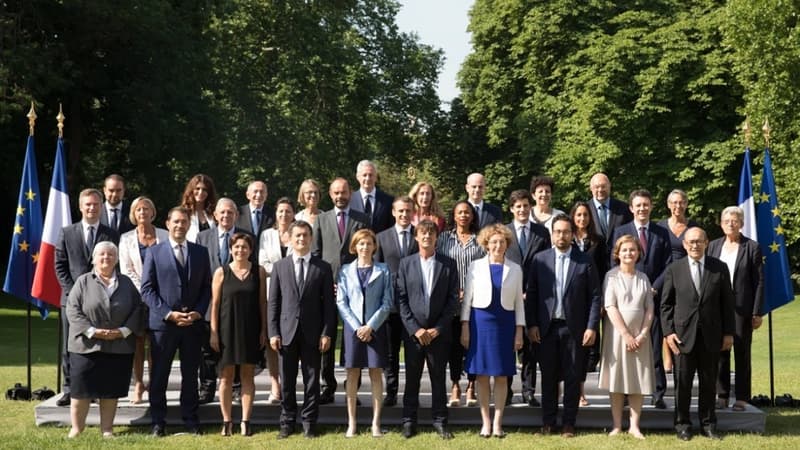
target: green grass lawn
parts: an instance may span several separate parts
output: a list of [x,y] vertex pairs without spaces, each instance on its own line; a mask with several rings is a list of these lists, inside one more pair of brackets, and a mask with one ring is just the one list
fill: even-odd
[[[443,442],[423,427],[421,434],[411,440],[404,440],[396,429],[382,439],[372,439],[365,429],[362,436],[351,439],[343,439],[344,427],[323,428],[323,436],[310,442],[296,435],[285,441],[276,441],[276,428],[256,428],[256,434],[250,438],[235,436],[226,439],[218,436],[218,427],[207,427],[203,437],[172,436],[160,440],[147,437],[147,428],[115,427],[117,436],[111,440],[102,440],[96,427],[91,427],[78,439],[69,441],[65,439],[67,428],[35,427],[33,409],[36,403],[10,401],[3,399],[0,403],[0,449],[57,448],[136,448],[181,449],[199,447],[206,449],[227,448],[318,448],[322,449],[383,448],[422,448],[483,449],[488,448],[528,449],[532,446],[548,448],[573,448],[614,449],[691,447],[730,449],[734,448],[751,449],[762,448],[793,449],[800,448],[800,410],[769,408],[765,435],[728,433],[722,442],[712,442],[698,436],[688,444],[677,441],[673,433],[662,431],[646,432],[647,439],[644,443],[628,437],[609,438],[600,430],[581,430],[577,438],[565,441],[559,437],[536,437],[532,428],[507,429],[508,437],[504,440],[485,440],[477,436],[477,429],[460,428],[455,430],[456,439],[449,442]],[[790,393],[800,398],[800,340],[796,336],[796,317],[800,316],[800,301],[796,301],[773,313],[776,394]],[[22,302],[0,294],[0,334],[0,388],[5,390],[17,382],[25,383],[25,308]],[[56,373],[57,313],[44,322],[36,314],[32,321],[33,389],[45,385],[55,389]],[[753,394],[769,394],[768,336],[766,322],[763,328],[755,333],[753,349]]]

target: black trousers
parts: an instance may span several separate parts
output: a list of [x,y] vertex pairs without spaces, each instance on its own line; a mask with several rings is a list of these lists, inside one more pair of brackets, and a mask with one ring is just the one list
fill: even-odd
[[447,424],[448,416],[446,389],[446,366],[448,359],[448,352],[453,344],[440,334],[429,346],[421,346],[414,336],[410,336],[404,331],[404,341],[406,372],[405,392],[403,398],[403,423],[417,423],[418,416],[420,383],[424,365],[427,363],[431,383],[432,403],[432,418],[434,424]]
[[676,355],[674,364],[676,403],[675,426],[678,431],[691,428],[690,408],[693,380],[696,371],[699,380],[698,403],[698,417],[703,428],[716,424],[715,405],[715,385],[717,380],[720,351],[716,349],[710,352],[705,346],[701,330],[698,329],[694,348],[689,352]]
[[585,353],[585,348],[581,346],[583,336],[572,336],[565,322],[553,320],[539,345],[539,362],[542,373],[541,397],[543,425],[556,426],[558,407],[558,389],[559,381],[564,381],[563,396],[563,411],[562,424],[574,426],[576,422],[580,392],[580,384],[582,375],[585,371],[584,366],[586,360]]
[[391,313],[384,324],[387,329],[388,343],[387,366],[384,371],[386,379],[386,396],[396,396],[398,391],[399,383],[399,377],[400,349],[402,342],[403,325],[399,313]]
[[62,384],[62,391],[65,395],[70,393],[70,360],[69,353],[67,349],[67,345],[69,336],[69,324],[66,312],[66,306],[62,304],[60,311],[60,317],[62,328],[61,368],[63,377]]
[[[735,379],[735,399],[749,402],[752,396],[751,387],[752,377],[751,370],[752,316],[742,316],[736,313],[736,331],[733,344]],[[719,369],[717,385],[717,397],[726,399],[730,398],[731,385],[730,381],[731,351],[729,350],[720,353]]]
[[[338,334],[338,319],[337,321],[337,332],[332,334],[331,338],[330,349],[329,351],[322,354],[321,359],[321,366],[322,388],[323,393],[333,395],[337,388],[338,384],[335,374],[335,352]],[[340,353],[343,359],[344,356],[344,349],[340,348]]]
[[[296,423],[297,411],[296,386],[298,371],[298,361],[300,364],[303,378],[304,394],[304,401],[300,414],[303,423],[313,424],[317,422],[319,410],[320,384],[319,380],[321,357],[318,345],[307,345],[299,327],[292,343],[282,346],[279,352],[280,375],[282,395],[280,426],[292,426]],[[323,355],[336,353],[332,348]]]
[[[666,371],[664,370],[662,348],[664,335],[661,326],[660,314],[655,314],[651,327],[650,334],[653,354],[654,370],[654,375],[655,389],[652,395],[653,399],[663,399],[666,389]],[[659,305],[654,311],[661,311]]]

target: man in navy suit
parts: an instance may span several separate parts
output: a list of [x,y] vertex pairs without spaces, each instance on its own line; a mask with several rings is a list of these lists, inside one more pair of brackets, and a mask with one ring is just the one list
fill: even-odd
[[457,300],[459,288],[457,268],[453,260],[435,252],[438,229],[435,223],[429,220],[423,220],[416,226],[415,236],[419,249],[418,254],[405,257],[401,260],[396,279],[397,301],[404,328],[403,336],[405,353],[406,381],[403,402],[403,436],[408,439],[416,434],[420,383],[423,367],[427,363],[431,386],[433,426],[442,439],[450,439],[454,437],[447,427],[448,417],[445,368],[448,360],[452,337],[452,319],[458,306]]
[[135,228],[130,219],[130,204],[124,200],[125,194],[125,189],[124,178],[117,174],[110,174],[104,181],[103,193],[105,197],[105,202],[101,210],[100,218],[100,222],[104,225],[108,226],[120,235]]
[[236,227],[255,236],[255,242],[258,242],[261,232],[273,226],[275,219],[275,213],[273,208],[265,204],[268,197],[268,188],[266,183],[262,181],[257,180],[252,182],[247,186],[246,196],[248,203],[239,207],[238,218],[236,221]]
[[479,220],[479,227],[482,228],[489,224],[502,222],[502,212],[500,208],[494,205],[488,203],[483,200],[485,189],[485,180],[483,175],[479,173],[473,173],[468,176],[465,188],[467,192],[468,196],[467,200],[472,206]]
[[574,226],[568,216],[558,215],[552,221],[552,239],[554,247],[535,256],[530,267],[526,297],[526,319],[530,341],[538,345],[539,362],[542,372],[542,434],[551,434],[555,429],[558,407],[558,383],[564,380],[563,397],[562,437],[574,437],[582,376],[584,372],[586,348],[592,346],[596,338],[600,315],[600,284],[597,273],[590,258],[582,252],[572,250]]
[[[512,222],[507,225],[513,236],[511,244],[506,251],[506,257],[519,265],[523,271],[523,293],[527,288],[527,278],[533,257],[538,253],[551,247],[550,235],[545,227],[530,221],[530,216],[533,200],[529,191],[523,189],[512,192],[509,197],[509,208],[514,218]],[[533,407],[541,406],[534,396],[537,376],[536,367],[536,358],[534,347],[526,336],[523,348],[518,352],[522,363],[521,373],[523,402]],[[512,394],[511,389],[512,382],[508,381],[509,394]],[[513,395],[508,395],[509,402]]]
[[[392,213],[395,219],[395,225],[377,235],[378,248],[375,255],[376,261],[387,263],[394,283],[397,276],[401,259],[409,255],[415,254],[420,250],[414,236],[414,228],[411,224],[411,219],[414,214],[414,202],[409,196],[400,196],[394,199],[392,207]],[[402,341],[402,335],[403,325],[395,303],[385,324],[388,333],[389,349],[387,360],[388,364],[385,369],[386,383],[386,396],[384,400],[384,406],[394,406],[397,402],[397,395],[399,384],[399,352]]]
[[[637,270],[646,274],[652,286],[655,311],[660,311],[660,295],[663,284],[665,270],[672,261],[672,251],[670,245],[669,230],[649,221],[652,209],[652,198],[649,191],[640,188],[631,193],[629,199],[633,220],[615,229],[612,243],[624,235],[634,236],[640,243],[643,249],[643,254],[636,266]],[[662,347],[663,335],[660,320],[660,316],[656,313],[651,329],[651,336],[655,373],[655,390],[652,397],[652,404],[659,409],[666,409],[666,404],[663,399],[666,389],[666,375],[663,365]],[[611,258],[611,267],[616,266],[616,262]]]
[[211,294],[211,273],[207,250],[202,246],[186,240],[186,233],[189,227],[189,212],[181,207],[175,207],[169,211],[166,224],[169,234],[169,239],[150,248],[146,254],[143,269],[141,294],[143,299],[148,306],[152,364],[149,392],[153,436],[164,436],[167,407],[166,393],[172,364],[176,351],[180,353],[181,387],[180,400],[182,418],[189,433],[198,434],[198,369],[201,359],[201,343],[203,336],[203,320],[209,305]]
[[329,264],[310,253],[312,238],[312,229],[305,221],[296,221],[288,227],[293,254],[274,263],[269,286],[268,317],[268,330],[271,347],[280,354],[282,395],[279,439],[284,439],[294,432],[297,410],[295,387],[299,360],[303,374],[304,388],[304,399],[301,415],[305,437],[314,437],[319,408],[320,387],[319,382],[321,353],[331,352],[332,338],[336,333],[337,317],[333,287],[333,275]]
[[606,241],[606,247],[609,253],[607,256],[609,258],[614,245],[613,239],[616,228],[634,219],[627,203],[611,197],[611,183],[606,174],[598,172],[591,177],[590,182],[590,191],[592,194],[592,198],[589,202],[595,230],[598,236],[602,236]]
[[376,233],[376,234],[391,227],[394,223],[394,219],[391,212],[393,197],[389,195],[381,190],[376,188],[376,183],[378,175],[376,165],[368,160],[361,160],[357,166],[357,179],[360,185],[360,189],[354,192],[350,199],[350,206],[351,210],[362,212],[369,218],[368,227]]
[[69,338],[69,324],[67,320],[66,309],[68,295],[78,277],[92,270],[91,256],[95,243],[103,241],[110,241],[118,244],[119,236],[114,230],[99,222],[101,207],[101,193],[95,189],[84,189],[79,195],[79,208],[82,216],[81,221],[67,226],[61,230],[55,251],[55,272],[61,288],[61,310],[60,319],[62,323],[62,361],[61,365],[63,376],[62,389],[63,395],[57,402],[57,406],[69,406],[71,401],[70,390],[70,365],[67,345]]

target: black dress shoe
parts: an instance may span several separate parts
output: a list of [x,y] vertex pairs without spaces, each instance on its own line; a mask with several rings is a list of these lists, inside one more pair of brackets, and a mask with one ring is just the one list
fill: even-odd
[[416,429],[416,425],[412,422],[405,422],[407,423],[403,423],[403,429],[402,433],[403,437],[407,439],[412,437],[416,435],[417,431]]
[[325,391],[320,395],[319,400],[319,404],[322,405],[326,404],[330,404],[334,402],[334,393],[329,391]]
[[201,404],[205,404],[213,402],[214,398],[214,393],[212,392],[205,391],[201,390],[198,395],[198,403]]
[[438,423],[434,423],[433,426],[434,429],[441,438],[446,440],[453,439],[454,435],[450,432],[445,424]]
[[721,440],[722,436],[721,435],[717,433],[716,428],[712,426],[708,427],[707,427],[702,430],[702,434],[708,438],[714,440]]
[[667,409],[667,406],[663,398],[653,398],[652,403],[653,406],[657,409]]
[[71,402],[71,397],[70,393],[65,393],[56,401],[56,405],[60,407],[70,406]]
[[385,407],[391,407],[396,405],[397,403],[397,399],[396,395],[388,395],[384,398],[383,405]]
[[294,431],[294,427],[290,425],[282,425],[279,430],[278,439],[285,439],[289,437]]
[[691,440],[692,436],[691,430],[687,429],[682,429],[684,430],[679,430],[677,433],[677,437],[678,439],[683,441],[687,441]]
[[541,405],[539,401],[532,395],[531,395],[527,402],[530,407],[540,407]]
[[161,425],[153,425],[152,429],[151,430],[151,436],[156,437],[164,437],[166,434],[165,427]]
[[304,423],[303,426],[303,436],[306,438],[313,438],[317,437],[317,434],[315,425],[310,423]]

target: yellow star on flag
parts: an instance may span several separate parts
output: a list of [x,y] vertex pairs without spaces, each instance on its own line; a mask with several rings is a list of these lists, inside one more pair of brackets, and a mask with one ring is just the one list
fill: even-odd
[[18,224],[15,224],[14,229],[14,233],[17,234],[22,234],[22,233],[24,229],[25,228]]
[[29,244],[26,242],[28,241],[23,240],[22,242],[18,244],[19,248],[19,250],[23,252],[27,252],[29,247]]
[[19,204],[17,208],[17,212],[16,214],[21,216],[24,215],[25,209],[20,205]]
[[762,193],[760,196],[760,202],[769,202],[770,197],[769,194],[765,193]]
[[776,207],[771,210],[773,217],[776,217],[780,215],[780,212],[779,208]]
[[39,252],[37,252],[32,255],[32,260],[34,264],[38,263],[39,257]]
[[25,193],[27,200],[31,201],[35,200],[36,193],[29,189],[29,191]]
[[781,227],[783,226],[777,225],[779,226],[775,228],[775,233],[778,235],[784,235],[784,229]]
[[772,253],[776,253],[780,250],[780,246],[777,242],[773,241],[773,243],[769,246],[771,250]]

